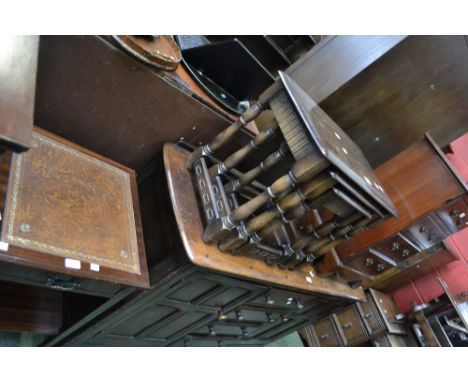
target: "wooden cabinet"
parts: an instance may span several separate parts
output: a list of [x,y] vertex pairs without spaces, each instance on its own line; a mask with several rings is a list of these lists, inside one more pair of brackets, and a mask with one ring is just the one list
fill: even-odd
[[309,346],[359,346],[374,343],[374,346],[410,346],[406,328],[403,324],[395,322],[394,318],[399,312],[397,307],[391,296],[379,291],[371,289],[366,292],[366,301],[357,302],[344,308],[338,310],[328,317],[323,319],[314,325],[308,326],[301,331],[303,337]]
[[[415,272],[420,276],[433,270],[431,263],[436,263],[440,266],[454,259],[443,247],[442,241],[467,225],[468,207],[466,202],[467,189],[440,149],[428,134],[422,141],[413,145],[375,170],[384,187],[398,210],[399,217],[388,219],[378,226],[361,232],[336,247],[336,251],[328,254],[319,266],[321,274],[326,275],[337,272],[348,281],[361,281],[363,287],[389,290],[407,281],[408,273]],[[365,281],[361,275],[367,276]],[[357,271],[350,273],[349,269]]]
[[[300,310],[260,303],[269,294],[273,296],[293,294],[306,300],[308,295],[225,276],[204,271],[193,266],[183,267],[176,266],[166,277],[162,277],[164,281],[153,286],[151,290],[140,293],[116,310],[108,313],[102,318],[94,320],[94,324],[83,331],[78,330],[70,336],[56,339],[50,344],[80,346],[253,346],[265,345],[317,319],[316,304],[306,301]],[[322,307],[322,317],[339,308],[344,303],[341,299],[315,295],[316,299]],[[328,325],[333,325],[331,320]]]

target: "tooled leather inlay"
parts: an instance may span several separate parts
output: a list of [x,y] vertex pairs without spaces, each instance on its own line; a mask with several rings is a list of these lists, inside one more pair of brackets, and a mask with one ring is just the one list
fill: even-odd
[[9,244],[36,251],[79,260],[133,273],[140,273],[140,269],[131,188],[130,177],[127,172],[35,132],[33,148],[22,154],[14,154],[11,167],[2,237]]

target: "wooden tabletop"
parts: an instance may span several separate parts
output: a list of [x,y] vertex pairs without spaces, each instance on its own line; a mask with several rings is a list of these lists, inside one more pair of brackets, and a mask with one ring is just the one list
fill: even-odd
[[346,284],[324,277],[319,277],[311,264],[297,271],[290,271],[267,265],[263,260],[241,256],[236,256],[219,251],[216,245],[206,244],[202,239],[203,228],[202,221],[192,181],[192,176],[185,166],[188,158],[189,153],[181,148],[173,144],[165,144],[164,149],[164,160],[170,195],[178,227],[185,250],[190,261],[197,266],[239,277],[309,292],[313,292],[356,300],[365,300],[364,292],[361,288],[353,289]]

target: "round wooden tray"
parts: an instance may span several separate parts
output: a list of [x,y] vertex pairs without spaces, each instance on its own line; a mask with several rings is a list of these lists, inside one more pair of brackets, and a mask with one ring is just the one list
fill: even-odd
[[181,51],[171,36],[159,35],[161,36],[146,36],[124,35],[113,35],[114,39],[127,51],[138,59],[148,64],[167,71],[174,71],[179,64],[182,58]]

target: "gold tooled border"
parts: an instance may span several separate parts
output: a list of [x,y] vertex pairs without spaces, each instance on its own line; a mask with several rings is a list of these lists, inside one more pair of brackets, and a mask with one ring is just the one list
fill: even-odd
[[117,269],[139,274],[141,273],[140,269],[133,203],[131,191],[130,175],[126,172],[109,164],[92,157],[77,150],[64,145],[48,137],[43,136],[36,132],[33,132],[33,138],[40,142],[51,146],[68,154],[89,162],[115,174],[123,179],[124,202],[127,206],[127,215],[130,231],[130,248],[131,264],[129,264],[84,253],[68,248],[61,248],[52,244],[44,243],[18,236],[14,234],[16,212],[18,208],[18,203],[22,170],[28,152],[21,154],[13,154],[10,177],[8,184],[7,201],[5,211],[5,218],[2,236],[7,243],[28,249],[35,250],[63,257],[68,257]]

